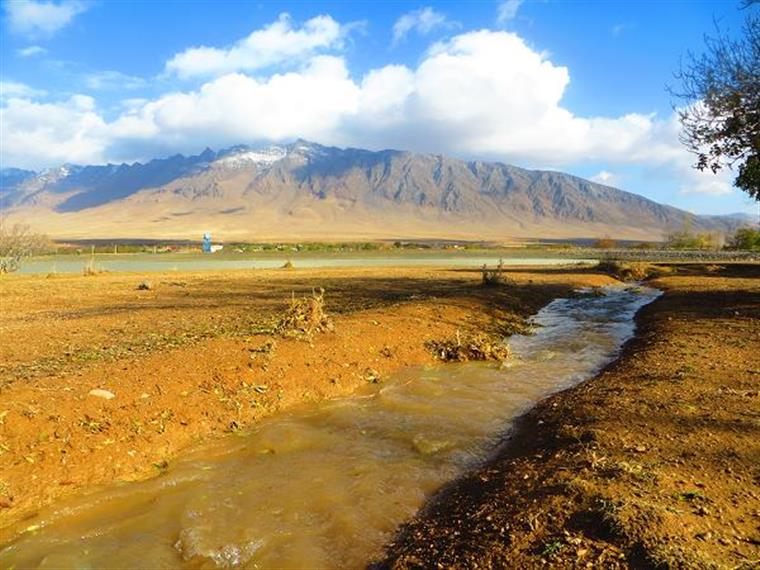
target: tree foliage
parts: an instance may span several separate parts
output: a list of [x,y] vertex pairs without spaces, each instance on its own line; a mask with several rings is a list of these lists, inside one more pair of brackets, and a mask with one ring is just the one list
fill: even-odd
[[9,228],[4,224],[0,223],[0,274],[8,273],[18,270],[24,260],[29,257],[43,250],[48,242],[45,236],[32,232],[29,226],[21,224],[15,224]]
[[716,250],[721,248],[723,243],[722,235],[716,232],[708,233],[693,233],[687,230],[683,230],[668,234],[665,244],[666,249],[687,250]]
[[[726,167],[738,170],[735,185],[760,201],[760,16],[755,10],[746,17],[742,36],[735,40],[720,32],[714,37],[705,37],[706,49],[702,55],[689,54],[676,75],[681,87],[670,89],[672,95],[687,105],[678,111],[682,128],[680,140],[697,157],[696,168],[716,172]],[[745,7],[751,11],[758,6],[757,2],[746,2]]]
[[737,250],[760,251],[760,230],[756,230],[751,228],[740,228],[735,234],[731,240],[730,247]]

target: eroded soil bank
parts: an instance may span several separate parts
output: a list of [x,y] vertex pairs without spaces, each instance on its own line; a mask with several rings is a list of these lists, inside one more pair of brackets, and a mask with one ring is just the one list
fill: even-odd
[[[509,269],[517,285],[506,287],[481,287],[479,273],[438,269],[375,269],[269,271],[151,275],[148,288],[138,288],[145,276],[125,275],[11,277],[0,281],[0,366],[0,526],[8,538],[35,510],[64,496],[120,480],[142,479],[160,474],[182,448],[215,434],[236,431],[269,414],[301,402],[344,395],[405,366],[434,363],[427,343],[476,332],[507,335],[526,317],[557,296],[566,295],[575,287],[611,284],[611,278],[581,269]],[[309,293],[322,286],[335,330],[308,338],[285,338],[271,331],[292,297]],[[114,395],[110,400],[89,394],[98,389]]]
[[522,419],[512,436],[485,466],[439,492],[415,519],[403,527],[378,568],[655,568],[757,568],[760,563],[760,277],[760,265],[716,267],[680,267],[676,273],[652,281],[665,294],[638,314],[638,335],[627,346],[622,357],[594,379],[542,402]]

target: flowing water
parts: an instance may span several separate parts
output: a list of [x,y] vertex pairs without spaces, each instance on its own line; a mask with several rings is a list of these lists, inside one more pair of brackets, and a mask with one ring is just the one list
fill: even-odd
[[0,551],[0,567],[29,568],[214,568],[240,565],[249,568],[358,568],[377,556],[398,525],[416,512],[430,494],[488,456],[514,419],[547,395],[587,379],[612,360],[634,330],[633,315],[658,294],[652,289],[609,287],[603,295],[585,294],[552,302],[535,316],[536,334],[510,338],[514,357],[507,367],[472,363],[409,370],[378,385],[370,385],[352,397],[307,405],[261,421],[246,435],[224,437],[189,451],[161,476],[145,482],[123,484],[65,502],[24,523],[30,528]]

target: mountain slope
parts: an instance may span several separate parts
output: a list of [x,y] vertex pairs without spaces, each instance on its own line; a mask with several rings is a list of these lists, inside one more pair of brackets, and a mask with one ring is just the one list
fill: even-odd
[[512,237],[591,237],[605,235],[636,239],[655,239],[688,223],[696,230],[730,232],[743,223],[734,217],[696,216],[617,189],[558,172],[528,170],[508,165],[391,150],[373,151],[327,147],[301,140],[288,146],[259,149],[240,145],[217,153],[209,149],[194,157],[177,156],[129,165],[83,166],[68,165],[36,175],[27,171],[3,171],[0,204],[8,218],[26,221],[57,237],[196,237],[209,230],[222,239],[299,239],[429,237],[500,239]]

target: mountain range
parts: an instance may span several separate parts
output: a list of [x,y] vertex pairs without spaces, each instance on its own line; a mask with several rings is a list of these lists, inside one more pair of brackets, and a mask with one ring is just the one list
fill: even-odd
[[176,155],[143,163],[84,166],[66,165],[40,173],[12,168],[0,170],[0,208],[8,221],[27,223],[55,238],[199,238],[205,231],[222,240],[305,240],[403,238],[477,239],[610,237],[651,240],[687,226],[696,231],[731,232],[750,221],[748,216],[698,216],[618,189],[560,172],[525,169],[497,162],[467,161],[450,157],[393,150],[371,151],[351,148],[341,149],[300,140],[288,145],[261,148],[239,145],[218,152],[208,149],[195,156]]

